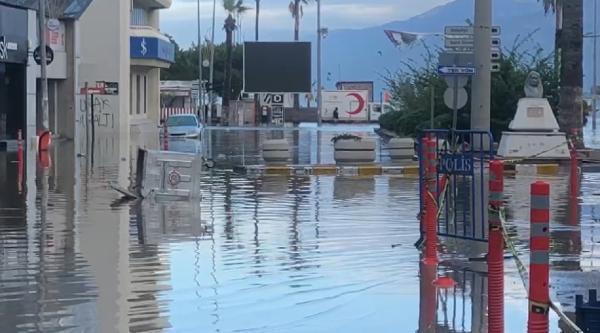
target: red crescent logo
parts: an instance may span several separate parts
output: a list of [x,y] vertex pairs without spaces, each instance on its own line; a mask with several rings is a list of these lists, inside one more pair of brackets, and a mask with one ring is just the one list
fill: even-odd
[[359,104],[356,110],[350,112],[346,112],[351,115],[355,115],[361,113],[363,110],[365,106],[365,101],[363,97],[360,94],[356,93],[350,93],[346,95],[349,96],[356,98]]

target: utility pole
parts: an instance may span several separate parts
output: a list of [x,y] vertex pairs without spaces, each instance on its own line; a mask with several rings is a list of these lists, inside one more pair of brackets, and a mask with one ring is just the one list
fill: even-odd
[[208,119],[210,119],[209,123],[212,123],[212,109],[214,101],[214,84],[213,86],[214,78],[214,70],[215,40],[215,26],[216,4],[216,0],[213,0],[212,16],[211,39],[210,59],[209,80],[210,89],[209,98],[209,112]]
[[42,96],[41,102],[42,104],[42,126],[44,131],[49,129],[49,113],[48,90],[47,70],[46,37],[46,25],[45,21],[46,15],[46,0],[39,0],[38,25],[39,23],[40,49],[40,55],[41,59],[40,64],[40,73]]
[[491,58],[490,54],[491,42],[492,8],[492,0],[475,0],[474,27],[474,56],[476,73],[473,77],[472,88],[471,123],[471,129],[486,130],[490,130],[490,114],[491,92]]
[[197,7],[198,11],[197,15],[198,35],[197,39],[198,39],[197,43],[198,51],[198,62],[199,72],[198,83],[199,105],[199,112],[200,122],[204,124],[205,123],[204,118],[204,108],[202,76],[202,68],[203,62],[202,64],[201,30],[201,21],[200,16],[201,12],[200,5],[200,0],[197,0]]
[[323,35],[321,24],[321,0],[317,0],[317,39],[318,37],[317,44],[317,116],[318,126],[321,126],[322,120],[321,121],[322,109],[322,84],[321,80],[322,72],[322,65],[321,61],[322,57],[321,50],[321,46]]
[[592,124],[593,130],[596,130],[597,108],[597,47],[597,40],[598,36],[597,27],[597,0],[594,0],[593,16],[594,18],[593,25],[594,23],[593,38],[593,74],[592,97]]

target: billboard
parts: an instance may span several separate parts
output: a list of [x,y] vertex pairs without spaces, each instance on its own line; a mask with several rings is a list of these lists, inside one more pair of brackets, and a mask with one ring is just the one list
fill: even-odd
[[336,83],[336,89],[341,90],[367,90],[368,94],[369,102],[374,102],[374,81],[341,81]]
[[248,93],[306,93],[311,92],[311,46],[309,42],[245,42],[244,47],[244,91]]
[[335,114],[337,110],[337,120],[344,121],[368,121],[368,90],[337,90],[335,91],[323,91],[322,94],[323,101],[322,108],[322,120],[329,121],[333,121],[336,119]]

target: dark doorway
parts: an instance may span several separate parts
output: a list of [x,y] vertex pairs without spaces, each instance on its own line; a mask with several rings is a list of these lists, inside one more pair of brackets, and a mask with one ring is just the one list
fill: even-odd
[[23,130],[23,135],[25,138],[26,118],[26,82],[25,78],[26,72],[26,65],[7,63],[0,63],[0,140],[11,139],[17,139],[17,134],[19,129]]

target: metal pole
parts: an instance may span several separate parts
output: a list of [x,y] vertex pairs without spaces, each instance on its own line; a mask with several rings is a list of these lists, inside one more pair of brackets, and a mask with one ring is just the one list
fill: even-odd
[[42,100],[42,126],[43,130],[49,130],[48,89],[47,73],[46,34],[46,25],[45,21],[46,15],[46,0],[40,0],[39,5],[38,21],[39,23],[40,48],[41,64],[40,76],[41,80]]
[[491,59],[490,54],[491,40],[492,0],[475,0],[474,31],[474,53],[476,73],[473,77],[472,88],[471,123],[471,129],[490,130],[490,111],[491,89]]
[[435,87],[433,83],[431,83],[431,87],[430,106],[430,128],[433,129],[434,129],[435,123],[434,125],[435,109]]
[[212,123],[212,109],[214,101],[214,88],[213,84],[214,78],[214,67],[215,45],[215,26],[216,4],[216,0],[213,0],[212,18],[211,37],[210,61],[209,77],[210,87],[211,88],[209,96],[209,106],[210,106],[208,115],[209,123]]
[[597,108],[597,93],[596,89],[597,85],[597,37],[598,39],[597,32],[597,0],[594,0],[594,7],[593,12],[594,10],[593,18],[594,16],[593,51],[593,75],[592,98],[592,122],[593,130],[596,130]]
[[317,45],[317,116],[318,126],[321,126],[322,121],[321,120],[322,102],[321,104],[322,96],[322,88],[321,90],[322,85],[321,78],[322,74],[321,61],[321,42],[322,38],[321,17],[321,0],[317,0]]
[[198,57],[199,73],[198,82],[199,104],[199,114],[200,122],[204,124],[204,109],[202,77],[202,55],[201,32],[201,21],[200,16],[201,12],[200,5],[200,0],[197,0],[197,7],[198,11],[197,16],[198,36],[197,37]]

